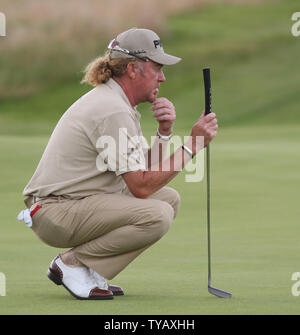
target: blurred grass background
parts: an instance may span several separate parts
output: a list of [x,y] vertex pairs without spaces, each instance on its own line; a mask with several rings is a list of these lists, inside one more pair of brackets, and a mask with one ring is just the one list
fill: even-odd
[[[0,271],[7,275],[7,297],[0,297],[0,314],[55,313],[114,314],[299,314],[298,301],[290,292],[292,272],[299,271],[299,226],[299,129],[299,67],[300,39],[291,35],[291,15],[300,9],[299,0],[173,1],[138,1],[72,0],[62,3],[57,0],[46,2],[38,0],[1,0],[0,11],[7,15],[7,37],[0,37],[0,148],[1,156]],[[220,128],[212,147],[213,266],[215,286],[233,291],[233,298],[227,302],[207,296],[206,287],[207,256],[206,247],[204,183],[185,183],[183,173],[170,183],[182,194],[182,209],[171,230],[162,241],[147,251],[118,276],[116,283],[127,289],[128,295],[105,305],[80,304],[47,281],[44,272],[57,251],[40,243],[28,228],[15,222],[17,213],[23,206],[21,192],[33,173],[55,125],[66,109],[91,87],[79,84],[85,64],[104,52],[109,41],[120,32],[133,26],[151,28],[160,35],[166,52],[182,57],[183,61],[173,67],[164,67],[167,82],[161,86],[160,96],[165,96],[175,103],[177,113],[175,134],[187,135],[204,107],[202,72],[204,66],[211,66],[213,109],[217,114]],[[139,109],[142,115],[141,123],[146,137],[153,135],[156,127],[149,104],[142,104]]]
[[[175,67],[166,67],[165,72],[168,81],[161,89],[161,95],[165,95],[175,102],[178,109],[185,111],[178,114],[177,127],[188,130],[199,113],[195,106],[201,109],[203,105],[201,67],[210,66],[212,70],[214,108],[218,113],[219,125],[287,123],[293,124],[298,117],[297,106],[300,98],[298,92],[298,69],[299,40],[291,35],[290,30],[292,23],[290,16],[299,6],[297,0],[279,1],[179,1],[151,2],[123,1],[96,1],[90,0],[84,3],[74,0],[63,5],[55,1],[48,3],[35,0],[19,0],[20,6],[17,11],[13,2],[5,0],[2,11],[6,13],[7,21],[7,37],[0,39],[0,129],[1,133],[45,134],[50,133],[55,124],[67,107],[91,87],[79,85],[85,65],[91,60],[104,52],[110,39],[121,31],[133,26],[141,26],[156,30],[162,37],[166,51],[181,56],[184,60]],[[150,113],[143,113],[145,124],[152,126]],[[142,111],[150,106],[141,106]]]
[[155,0],[150,2],[133,0],[120,1],[116,0],[88,0],[84,2],[79,0],[71,0],[64,2],[57,0],[46,2],[35,0],[18,0],[16,4],[8,0],[1,0],[1,10],[5,13],[8,23],[8,38],[1,40],[1,63],[0,98],[26,96],[38,91],[47,86],[68,80],[74,80],[77,72],[92,56],[96,56],[103,51],[113,36],[131,26],[142,26],[166,33],[168,32],[166,17],[181,11],[208,2],[204,0],[193,0],[179,1],[167,0],[163,1]]

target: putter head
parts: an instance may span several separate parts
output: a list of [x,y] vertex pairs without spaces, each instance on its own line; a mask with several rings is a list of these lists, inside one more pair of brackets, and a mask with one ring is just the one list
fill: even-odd
[[209,293],[210,293],[218,297],[223,298],[231,298],[232,294],[228,292],[221,290],[210,285],[208,285],[208,289]]

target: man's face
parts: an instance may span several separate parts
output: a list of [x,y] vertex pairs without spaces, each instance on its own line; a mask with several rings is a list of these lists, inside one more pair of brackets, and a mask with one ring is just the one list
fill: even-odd
[[160,83],[165,81],[166,79],[162,70],[162,65],[149,60],[148,62],[140,63],[139,69],[139,73],[137,77],[137,91],[138,103],[143,102],[148,102],[152,103],[154,102],[159,91],[159,87]]

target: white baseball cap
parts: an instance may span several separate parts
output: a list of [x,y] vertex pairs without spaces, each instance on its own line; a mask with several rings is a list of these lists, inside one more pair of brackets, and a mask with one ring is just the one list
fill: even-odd
[[154,32],[147,29],[132,28],[121,33],[114,39],[110,43],[108,47],[110,50],[110,59],[121,58],[130,58],[135,57],[142,60],[146,61],[149,59],[160,64],[167,65],[173,65],[181,61],[181,58],[165,53],[160,39],[158,35]]

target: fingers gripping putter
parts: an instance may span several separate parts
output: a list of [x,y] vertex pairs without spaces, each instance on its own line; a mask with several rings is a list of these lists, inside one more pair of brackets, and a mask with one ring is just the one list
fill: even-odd
[[[207,187],[207,227],[208,249],[208,289],[209,293],[222,298],[230,298],[232,293],[227,292],[211,286],[211,249],[210,226],[210,156],[209,143],[206,148],[206,165]],[[203,68],[204,85],[205,93],[205,115],[211,113],[211,89],[210,72],[210,68],[206,67],[207,68]]]

